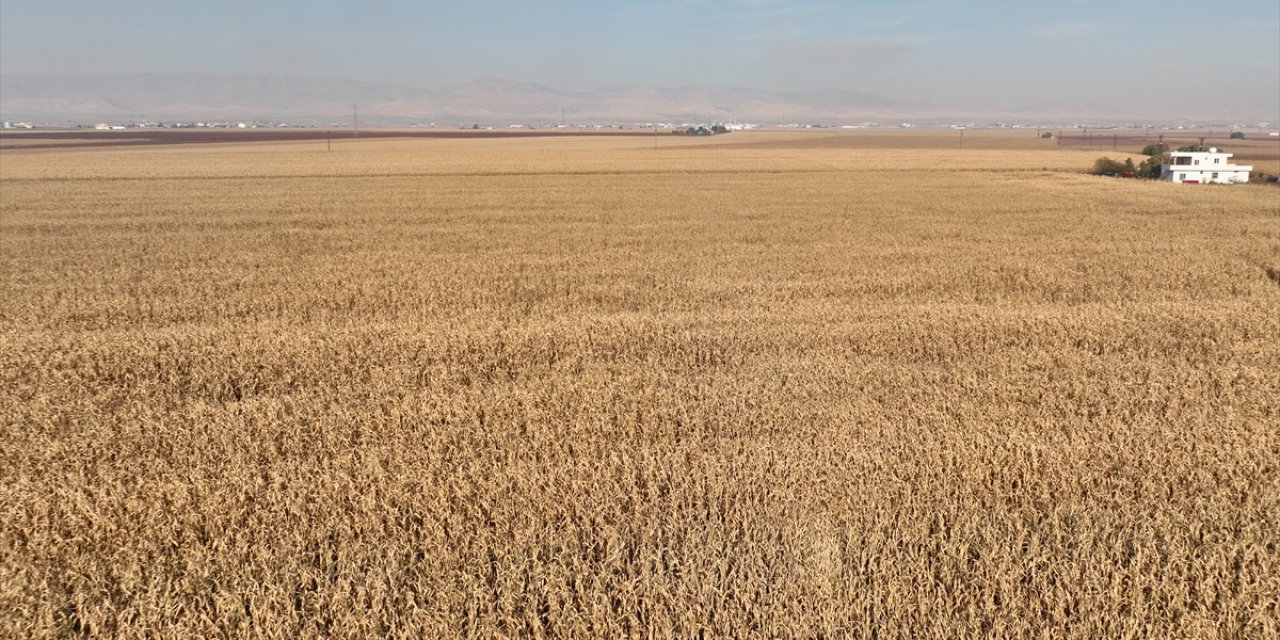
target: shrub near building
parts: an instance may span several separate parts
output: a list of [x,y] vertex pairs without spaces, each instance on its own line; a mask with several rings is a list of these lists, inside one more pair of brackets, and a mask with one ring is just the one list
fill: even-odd
[[1137,169],[1131,159],[1126,159],[1123,163],[1106,157],[1102,157],[1097,159],[1090,171],[1090,174],[1104,176],[1132,176],[1136,174]]
[[1148,156],[1145,160],[1138,164],[1134,175],[1139,178],[1148,179],[1158,179],[1161,174],[1161,165],[1164,163],[1163,154],[1169,150],[1168,146],[1162,143],[1152,143],[1143,147],[1141,154]]

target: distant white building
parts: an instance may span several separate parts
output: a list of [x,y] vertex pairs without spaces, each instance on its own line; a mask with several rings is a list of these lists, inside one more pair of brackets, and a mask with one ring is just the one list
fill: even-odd
[[1229,160],[1234,154],[1219,152],[1215,147],[1206,152],[1169,152],[1165,154],[1167,162],[1161,165],[1161,180],[1187,184],[1224,184],[1247,183],[1253,167],[1249,165],[1230,165]]

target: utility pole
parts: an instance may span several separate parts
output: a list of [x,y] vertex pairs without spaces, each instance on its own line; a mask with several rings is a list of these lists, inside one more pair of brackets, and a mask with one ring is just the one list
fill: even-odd
[[358,107],[357,103],[353,103],[353,137],[358,137]]
[[965,128],[961,126],[960,131],[960,149],[963,149]]

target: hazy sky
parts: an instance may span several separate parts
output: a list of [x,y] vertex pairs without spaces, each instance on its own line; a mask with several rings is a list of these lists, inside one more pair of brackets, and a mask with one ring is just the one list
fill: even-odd
[[1181,0],[860,0],[654,0],[613,3],[587,0],[441,2],[298,0],[251,2],[241,0],[173,1],[0,0],[0,72],[274,74],[326,76],[435,88],[491,76],[575,90],[619,84],[744,86],[772,90],[848,89],[911,101],[966,106],[1097,104],[1124,109],[1167,107],[1172,100],[1209,115],[1253,115],[1280,118],[1280,4],[1275,0],[1237,0],[1227,3]]

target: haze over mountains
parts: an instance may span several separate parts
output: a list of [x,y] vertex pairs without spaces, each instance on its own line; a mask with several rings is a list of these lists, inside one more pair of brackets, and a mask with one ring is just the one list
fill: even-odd
[[886,115],[901,108],[895,101],[884,97],[848,92],[785,94],[737,88],[695,87],[671,88],[637,85],[608,87],[584,92],[563,92],[544,86],[487,78],[441,90],[435,90],[325,78],[282,76],[216,76],[201,74],[74,75],[0,74],[0,110],[6,118],[39,117],[47,119],[124,118],[173,119],[265,118],[303,120],[349,119],[355,102],[366,122],[477,121],[560,121],[562,115],[575,121],[618,121],[758,119],[769,120],[855,118]]
[[551,122],[596,123],[742,121],[746,122],[847,124],[868,121],[895,122],[901,121],[934,122],[968,118],[1013,122],[1117,120],[1134,114],[1120,114],[1104,106],[1006,106],[977,110],[905,103],[885,96],[837,90],[788,93],[710,86],[668,88],[649,85],[623,85],[578,92],[562,91],[539,85],[489,78],[438,90],[328,78],[288,76],[218,76],[203,74],[44,74],[10,73],[0,75],[0,114],[6,120],[35,120],[46,122],[201,120],[256,119],[314,123],[348,122],[355,102],[365,124]]

